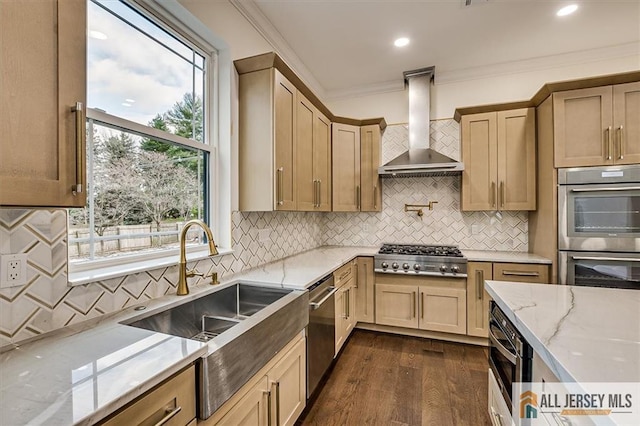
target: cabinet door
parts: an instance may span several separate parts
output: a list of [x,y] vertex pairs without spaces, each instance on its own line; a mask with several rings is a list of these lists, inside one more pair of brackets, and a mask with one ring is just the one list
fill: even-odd
[[488,327],[489,307],[490,297],[484,287],[484,280],[492,280],[492,263],[488,262],[469,262],[467,266],[468,273],[467,278],[467,334],[471,336],[484,337],[488,337]]
[[463,211],[497,210],[497,130],[496,121],[497,117],[495,112],[466,115],[462,117],[461,124],[462,161],[466,164],[462,176],[462,197],[461,206]]
[[549,269],[550,265],[542,264],[530,264],[508,263],[493,263],[493,280],[510,281],[532,283],[539,283],[544,284],[549,283]]
[[466,289],[458,288],[434,287],[420,286],[419,295],[420,304],[419,325],[419,329],[462,334],[466,334]]
[[355,294],[356,304],[356,322],[374,323],[374,259],[370,257],[359,257],[357,260],[357,270]]
[[253,387],[249,390],[235,406],[224,415],[216,425],[241,426],[261,426],[269,424],[268,413],[268,406],[273,397],[269,392],[268,379],[266,376]]
[[338,123],[332,123],[332,161],[333,211],[360,211],[360,196],[361,192],[360,179],[360,131],[359,127]]
[[489,369],[488,376],[489,376],[488,391],[488,409],[490,418],[493,426],[500,426],[513,425],[511,411],[503,397],[499,386],[496,379],[493,374],[492,370]]
[[296,99],[296,88],[280,73],[276,69],[275,74],[274,101],[275,162],[275,192],[276,196],[275,205],[276,210],[296,210],[295,195],[294,165],[295,161],[294,140],[296,127],[295,114],[297,104]]
[[613,86],[613,113],[614,119],[616,147],[614,151],[614,162],[617,164],[640,164],[640,82],[622,84]]
[[271,412],[272,418],[269,424],[281,426],[288,426],[293,425],[305,408],[306,400],[306,354],[305,340],[301,339],[269,372],[268,375],[271,387],[271,399],[272,407]]
[[412,328],[418,328],[418,317],[417,310],[418,286],[386,284],[376,284],[376,294],[375,298],[376,314],[376,324]]
[[535,108],[525,108],[513,110],[497,112],[497,162],[498,210],[505,210],[520,211],[536,209],[536,158],[535,135]]
[[338,354],[346,338],[345,332],[346,316],[347,311],[346,302],[347,301],[345,293],[346,293],[347,286],[341,286],[335,294],[335,352],[334,356]]
[[297,211],[311,211],[315,210],[317,202],[317,186],[313,172],[314,124],[314,117],[315,107],[299,92],[297,92],[296,111],[295,123],[296,121],[295,146],[296,159],[295,168],[296,198]]
[[[2,134],[0,141],[0,179],[2,183],[0,194],[0,206],[41,206],[84,207],[86,198],[85,153],[86,53],[86,27],[87,3],[82,0],[57,1],[53,0],[24,2],[3,0],[0,4],[0,127]],[[77,184],[82,184],[82,192],[74,195],[72,188]],[[84,108],[76,113],[73,109],[78,101]]]
[[381,134],[379,125],[370,125],[359,128],[361,133],[360,140],[361,186],[362,187],[360,199],[360,211],[382,211],[381,188],[381,181],[378,174],[378,167],[380,166],[381,150]]
[[328,118],[316,110],[314,117],[313,160],[313,176],[317,186],[317,207],[313,210],[318,211],[331,211],[332,180],[331,177],[331,124]]
[[553,93],[554,128],[554,151],[555,167],[595,166],[613,164],[613,147],[612,92],[611,86],[590,88]]

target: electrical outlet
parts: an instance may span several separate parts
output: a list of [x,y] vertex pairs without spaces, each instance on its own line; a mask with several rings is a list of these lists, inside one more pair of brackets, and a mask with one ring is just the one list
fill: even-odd
[[6,254],[0,255],[0,288],[6,288],[24,285],[27,279],[26,274],[28,255],[26,254]]

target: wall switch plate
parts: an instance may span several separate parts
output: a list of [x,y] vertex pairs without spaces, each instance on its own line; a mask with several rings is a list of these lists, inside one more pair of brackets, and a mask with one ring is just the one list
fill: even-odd
[[6,288],[25,285],[27,281],[26,275],[28,255],[26,254],[2,254],[0,257],[0,288]]

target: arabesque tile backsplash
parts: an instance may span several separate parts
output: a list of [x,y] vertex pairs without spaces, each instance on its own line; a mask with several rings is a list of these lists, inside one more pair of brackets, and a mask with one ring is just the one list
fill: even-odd
[[[234,253],[216,258],[198,261],[196,266],[202,272],[217,271],[222,277],[326,244],[347,245],[377,245],[383,242],[457,244],[466,249],[528,251],[527,212],[512,212],[499,215],[481,212],[465,213],[459,211],[459,177],[385,179],[383,185],[383,211],[378,213],[232,212],[232,236]],[[178,273],[177,266],[161,268],[75,287],[67,286],[66,210],[61,209],[0,209],[0,253],[28,253],[28,285],[0,290],[0,346],[21,341],[46,332],[119,310],[127,306],[175,292]],[[459,157],[459,128],[455,120],[440,120],[431,122],[431,146],[455,159]],[[383,139],[383,162],[387,161],[406,149],[408,129],[404,124],[387,127]],[[423,218],[403,211],[404,203],[421,204],[430,200],[439,201],[433,211],[425,211]],[[260,229],[269,229],[269,242],[261,242],[259,236]]]

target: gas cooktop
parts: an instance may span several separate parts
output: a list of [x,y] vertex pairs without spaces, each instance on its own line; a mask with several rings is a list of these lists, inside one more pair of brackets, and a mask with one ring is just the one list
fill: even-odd
[[380,273],[401,273],[453,277],[465,277],[467,269],[467,260],[457,246],[429,245],[384,244],[374,258],[374,271]]
[[418,256],[435,256],[458,257],[464,257],[463,255],[457,246],[424,245],[383,244],[378,253],[379,254],[394,254]]

